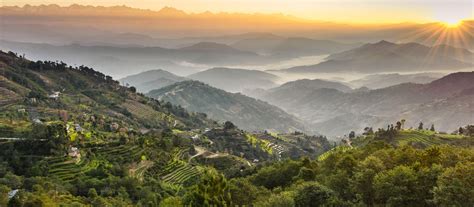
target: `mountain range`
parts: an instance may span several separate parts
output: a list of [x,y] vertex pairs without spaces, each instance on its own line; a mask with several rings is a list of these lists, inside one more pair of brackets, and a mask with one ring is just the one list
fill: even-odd
[[[332,54],[325,61],[315,65],[301,66],[296,66],[282,71],[293,73],[330,72],[349,72],[372,73],[406,71],[427,71],[464,69],[472,67],[472,58],[474,54],[466,50],[447,46],[440,46],[430,47],[415,43],[398,44],[385,41],[381,41],[376,43],[369,43],[357,48],[338,53]],[[460,61],[462,59],[467,62]]]
[[176,105],[179,105],[190,111],[206,113],[211,119],[218,120],[223,122],[230,121],[237,125],[240,128],[251,131],[268,130],[278,132],[305,131],[305,127],[303,123],[293,116],[288,114],[282,110],[265,102],[252,98],[246,96],[239,93],[230,93],[223,90],[212,87],[204,83],[196,81],[183,81],[155,90],[150,91],[147,96],[157,99],[161,101],[166,101]]
[[334,53],[358,47],[361,45],[357,43],[353,44],[342,43],[328,40],[319,40],[307,38],[298,37],[294,37],[286,38],[278,36],[266,36],[262,37],[247,39],[242,39],[230,45],[233,47],[242,50],[256,52],[254,53],[269,55],[283,57],[299,57],[304,56],[325,55]]
[[[202,41],[209,41],[230,44],[243,39],[251,39],[253,35],[247,35],[234,38],[234,34],[247,33],[272,33],[289,37],[302,37],[314,39],[357,43],[358,42],[372,42],[382,39],[397,42],[416,42],[428,45],[445,44],[472,49],[474,44],[473,20],[463,21],[458,30],[453,30],[440,23],[426,23],[422,24],[410,23],[404,23],[373,25],[344,24],[340,23],[315,21],[282,14],[242,13],[214,13],[210,12],[194,13],[188,13],[172,7],[165,7],[157,11],[139,9],[123,6],[112,6],[108,7],[98,6],[72,5],[63,7],[53,4],[36,6],[26,5],[22,7],[12,6],[0,6],[0,16],[4,20],[2,38],[13,41],[36,42],[59,44],[68,44],[75,43],[91,45],[99,45],[134,44],[144,46],[178,47],[182,44],[196,43]],[[453,39],[452,36],[460,36],[464,38]]]
[[188,78],[206,83],[214,87],[230,92],[240,92],[246,89],[262,88],[266,89],[269,88],[276,87],[278,82],[280,78],[277,76],[263,71],[231,68],[212,68],[207,70],[192,74],[186,77]]
[[311,90],[303,89],[283,90],[276,88],[256,94],[257,98],[279,107],[301,119],[321,133],[331,135],[342,135],[336,133],[358,129],[362,129],[367,126],[385,127],[384,123],[392,123],[402,119],[407,119],[407,126],[415,127],[420,121],[438,126],[441,131],[453,130],[464,123],[474,123],[472,113],[474,97],[471,92],[474,87],[474,72],[460,72],[451,74],[426,84],[405,83],[375,90],[366,90],[342,91],[334,88],[322,88],[316,87]]
[[418,73],[410,74],[388,73],[384,74],[376,74],[368,75],[362,78],[354,80],[347,82],[352,86],[357,88],[361,87],[365,87],[373,89],[383,88],[404,83],[422,83],[420,84],[428,83],[440,78],[445,74],[441,73]]
[[119,80],[123,85],[128,84],[136,87],[138,91],[145,92],[155,89],[159,89],[165,86],[178,82],[188,80],[195,80],[206,83],[214,87],[230,92],[241,92],[246,90],[265,89],[276,87],[280,77],[263,71],[232,68],[213,68],[195,73],[188,76],[179,76],[164,70],[152,70],[143,72],[125,77]]
[[21,54],[25,54],[29,58],[39,60],[50,60],[52,61],[61,60],[73,65],[88,65],[93,67],[100,68],[102,72],[113,75],[115,77],[122,77],[128,75],[131,67],[136,71],[145,71],[158,66],[176,74],[187,75],[209,67],[213,65],[231,65],[244,63],[253,64],[262,64],[271,60],[251,52],[242,51],[235,49],[223,44],[204,42],[176,49],[172,49],[159,47],[128,47],[106,46],[84,46],[76,44],[66,45],[59,45],[28,43],[5,41],[0,41],[0,49],[16,51]]

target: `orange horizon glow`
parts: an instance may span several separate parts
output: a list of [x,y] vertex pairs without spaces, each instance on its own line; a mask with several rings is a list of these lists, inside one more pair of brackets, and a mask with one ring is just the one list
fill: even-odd
[[369,0],[358,0],[351,2],[343,0],[325,1],[327,0],[303,0],[285,1],[263,0],[256,1],[250,0],[222,0],[218,1],[212,0],[175,0],[171,1],[161,0],[103,0],[99,1],[93,0],[3,0],[0,4],[2,6],[6,6],[43,5],[55,4],[65,7],[69,6],[73,4],[99,6],[103,6],[107,7],[121,5],[136,8],[157,11],[167,6],[182,10],[189,14],[209,12],[216,14],[224,12],[226,13],[265,14],[278,14],[287,15],[308,21],[319,21],[339,23],[358,24],[365,24],[369,25],[376,24],[419,23],[443,22],[450,26],[455,26],[458,21],[469,19],[473,19],[473,3],[469,0],[456,0],[447,4],[444,2],[431,2],[427,0],[414,0],[409,2],[394,0],[381,0],[377,2]]

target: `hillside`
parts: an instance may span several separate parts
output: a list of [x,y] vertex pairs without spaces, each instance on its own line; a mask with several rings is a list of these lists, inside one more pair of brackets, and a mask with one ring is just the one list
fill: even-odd
[[150,91],[147,95],[156,99],[169,102],[183,107],[190,111],[206,113],[212,119],[222,121],[231,121],[240,128],[251,131],[260,130],[266,130],[282,132],[301,131],[305,130],[304,125],[297,119],[276,107],[266,103],[246,96],[239,93],[231,93],[218,89],[197,81],[184,81],[156,90]]
[[474,141],[473,137],[468,134],[460,134],[457,130],[452,133],[441,133],[425,129],[420,130],[418,129],[389,129],[385,128],[383,129],[379,129],[374,132],[369,132],[365,131],[364,134],[355,138],[350,140],[353,147],[364,147],[364,146],[374,142],[381,141],[398,147],[403,146],[410,146],[423,149],[428,148],[434,146],[446,145],[455,146],[474,146]]
[[[473,66],[470,62],[468,58],[464,60],[468,62],[459,61],[457,54],[457,49],[448,49],[448,46],[444,46],[443,52],[436,47],[430,47],[415,43],[397,44],[385,41],[366,44],[357,48],[338,53],[333,54],[328,57],[326,61],[315,65],[293,67],[283,70],[287,72],[350,72],[371,73],[394,72],[423,71],[444,70],[465,69]],[[464,57],[472,57],[472,53],[463,55]]]
[[120,83],[124,85],[128,84],[128,85],[136,87],[139,92],[146,93],[154,89],[158,89],[172,84],[178,82],[186,80],[186,78],[181,77],[169,72],[164,70],[159,69],[157,70],[152,70],[143,72],[125,77],[119,80]]
[[333,89],[317,89],[305,94],[293,93],[265,93],[257,98],[268,102],[281,108],[308,123],[323,134],[332,135],[342,135],[342,132],[360,129],[366,126],[383,127],[382,123],[388,123],[402,119],[407,119],[407,125],[414,126],[421,121],[435,124],[441,131],[450,131],[461,125],[474,122],[471,111],[473,107],[473,98],[470,92],[474,86],[474,72],[461,72],[451,74],[427,84],[418,84],[406,83],[376,90],[356,91],[346,93]]
[[268,88],[275,87],[277,84],[274,82],[278,81],[279,77],[275,75],[261,71],[255,70],[250,70],[230,68],[213,68],[203,71],[187,76],[187,78],[200,81],[208,84],[214,87],[230,92],[240,92],[245,89],[260,88]]

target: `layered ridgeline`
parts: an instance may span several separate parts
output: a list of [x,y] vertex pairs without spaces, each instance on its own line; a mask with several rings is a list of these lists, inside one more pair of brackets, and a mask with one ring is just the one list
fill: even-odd
[[348,44],[327,40],[318,40],[306,38],[301,38],[293,37],[287,38],[269,34],[268,35],[240,40],[230,45],[238,49],[246,51],[251,51],[260,54],[285,57],[299,57],[304,56],[325,55],[334,53],[339,52],[350,49],[360,46],[360,44]]
[[[445,131],[455,130],[461,124],[474,123],[473,111],[474,107],[474,97],[471,92],[474,87],[474,72],[461,72],[451,74],[427,84],[420,84],[406,83],[375,90],[363,90],[345,91],[334,87],[306,89],[305,87],[297,87],[287,90],[284,86],[253,94],[258,98],[277,106],[294,115],[313,126],[315,130],[328,135],[342,135],[341,132],[360,129],[366,126],[383,127],[383,123],[387,123],[402,119],[407,119],[407,126],[416,127],[420,121],[429,124],[436,124],[438,130]],[[297,93],[294,91],[303,91]]]
[[159,69],[157,70],[152,70],[128,76],[121,79],[118,81],[123,85],[127,85],[134,86],[139,92],[146,93],[154,89],[158,89],[172,84],[178,82],[186,80],[186,78],[179,76],[172,73],[164,70]]
[[283,70],[282,71],[294,73],[329,72],[353,72],[368,73],[397,72],[445,70],[464,69],[472,67],[472,58],[474,54],[468,50],[460,48],[456,48],[446,45],[441,45],[430,47],[415,43],[398,44],[384,41],[366,44],[360,47],[342,52],[333,54],[326,58],[328,60],[315,65],[299,66]]
[[265,72],[256,70],[252,70],[229,68],[213,68],[207,70],[196,73],[188,76],[188,78],[206,83],[214,87],[230,92],[240,92],[246,89],[265,88],[271,88],[277,86],[276,82],[280,79],[278,76]]
[[130,45],[120,46],[99,44],[95,45],[83,45],[75,44],[59,45],[9,41],[0,40],[0,49],[5,50],[17,51],[33,59],[48,60],[61,60],[72,64],[81,65],[85,64],[94,67],[99,67],[105,72],[115,77],[124,77],[132,68],[137,71],[142,71],[159,66],[180,75],[188,75],[206,68],[223,65],[241,65],[241,63],[252,65],[257,65],[274,61],[274,60],[257,54],[252,52],[238,50],[224,44],[208,42],[199,42],[189,46],[179,48],[149,47]]
[[428,83],[440,78],[445,75],[442,73],[421,73],[407,74],[391,73],[386,74],[374,74],[368,75],[362,78],[351,81],[347,83],[357,88],[362,87],[366,87],[372,89],[376,89],[383,88],[400,84],[405,83],[419,83],[423,84]]
[[277,82],[279,81],[280,77],[263,71],[242,69],[230,68],[211,68],[183,77],[164,70],[151,70],[128,76],[119,80],[123,84],[128,84],[137,88],[141,92],[149,92],[150,90],[157,89],[170,85],[174,83],[191,79],[206,83],[214,87],[230,92],[239,92],[250,89],[268,89],[277,86]]
[[208,197],[199,190],[199,186],[208,185],[210,179],[225,183],[217,186],[227,186],[223,173],[227,178],[246,175],[255,171],[260,162],[268,162],[304,156],[313,158],[331,148],[327,138],[320,136],[308,136],[298,132],[290,134],[250,133],[240,130],[228,121],[222,126],[207,118],[205,114],[188,112],[182,108],[169,103],[149,98],[135,92],[135,88],[122,86],[110,77],[85,66],[72,67],[60,62],[30,61],[13,53],[0,53],[0,161],[0,206],[39,206],[80,206],[84,205],[103,206],[158,206],[205,205],[202,196]]
[[150,91],[147,95],[156,99],[169,102],[183,107],[191,111],[206,113],[211,119],[222,121],[230,121],[234,123],[240,128],[252,131],[257,130],[266,130],[282,132],[299,131],[305,131],[305,127],[302,122],[277,107],[256,99],[248,97],[239,93],[232,93],[216,88],[210,86],[204,83],[196,81],[184,81],[159,89]]

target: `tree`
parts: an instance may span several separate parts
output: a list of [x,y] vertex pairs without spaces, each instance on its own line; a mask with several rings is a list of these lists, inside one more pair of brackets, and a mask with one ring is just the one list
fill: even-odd
[[383,206],[421,206],[416,196],[415,186],[417,185],[417,177],[415,172],[412,168],[405,166],[398,166],[390,170],[385,171],[376,175],[374,179],[374,183],[375,195],[376,203]]
[[437,185],[434,189],[434,198],[435,202],[441,206],[471,206],[474,202],[474,162],[469,162],[465,163],[458,163],[455,167],[449,168],[443,172],[441,176],[439,176],[438,180]]
[[[272,194],[268,197],[263,197],[266,199],[261,200],[256,202],[254,206],[263,207],[291,207],[295,206],[295,203],[290,193],[288,192],[282,192],[284,193],[276,194]],[[251,206],[253,205],[248,205]]]
[[435,131],[434,124],[432,124],[430,130],[431,131],[435,132],[433,131]]
[[363,135],[370,135],[374,133],[372,127],[366,127],[365,126]]
[[398,121],[397,120],[396,126],[396,130],[401,130],[402,128],[402,122]]
[[11,190],[8,186],[1,184],[0,185],[0,206],[6,206],[8,202],[8,194]]
[[378,158],[374,156],[368,156],[365,160],[361,162],[357,168],[358,169],[354,176],[354,186],[357,194],[361,196],[364,203],[368,206],[374,206],[375,190],[373,186],[374,178],[377,174],[385,169],[383,162]]
[[224,130],[230,130],[235,128],[235,126],[232,122],[228,121],[227,120],[224,124]]
[[335,204],[337,200],[335,193],[327,187],[320,184],[316,182],[310,182],[308,183],[304,183],[300,186],[297,187],[296,194],[294,198],[295,206],[302,207],[310,207],[327,206],[331,206]]
[[242,178],[235,178],[230,181],[230,190],[232,201],[232,203],[236,205],[237,206],[252,206],[252,204],[256,199],[260,197],[267,198],[270,193],[267,189],[261,186],[256,186],[251,183],[248,179]]
[[464,132],[464,131],[463,127],[460,127],[458,131],[461,136]]
[[418,128],[418,130],[423,130],[423,124],[424,123],[420,122]]
[[355,132],[353,131],[352,130],[349,134],[349,138],[351,139],[355,138]]
[[223,175],[212,168],[208,168],[204,170],[204,171],[198,184],[192,187],[192,188],[185,197],[185,204],[191,206],[231,206],[231,195],[229,191],[229,187],[228,183],[226,179]]
[[182,202],[181,198],[177,197],[168,197],[166,198],[162,201],[160,202],[159,207],[178,206],[183,206],[183,202]]

